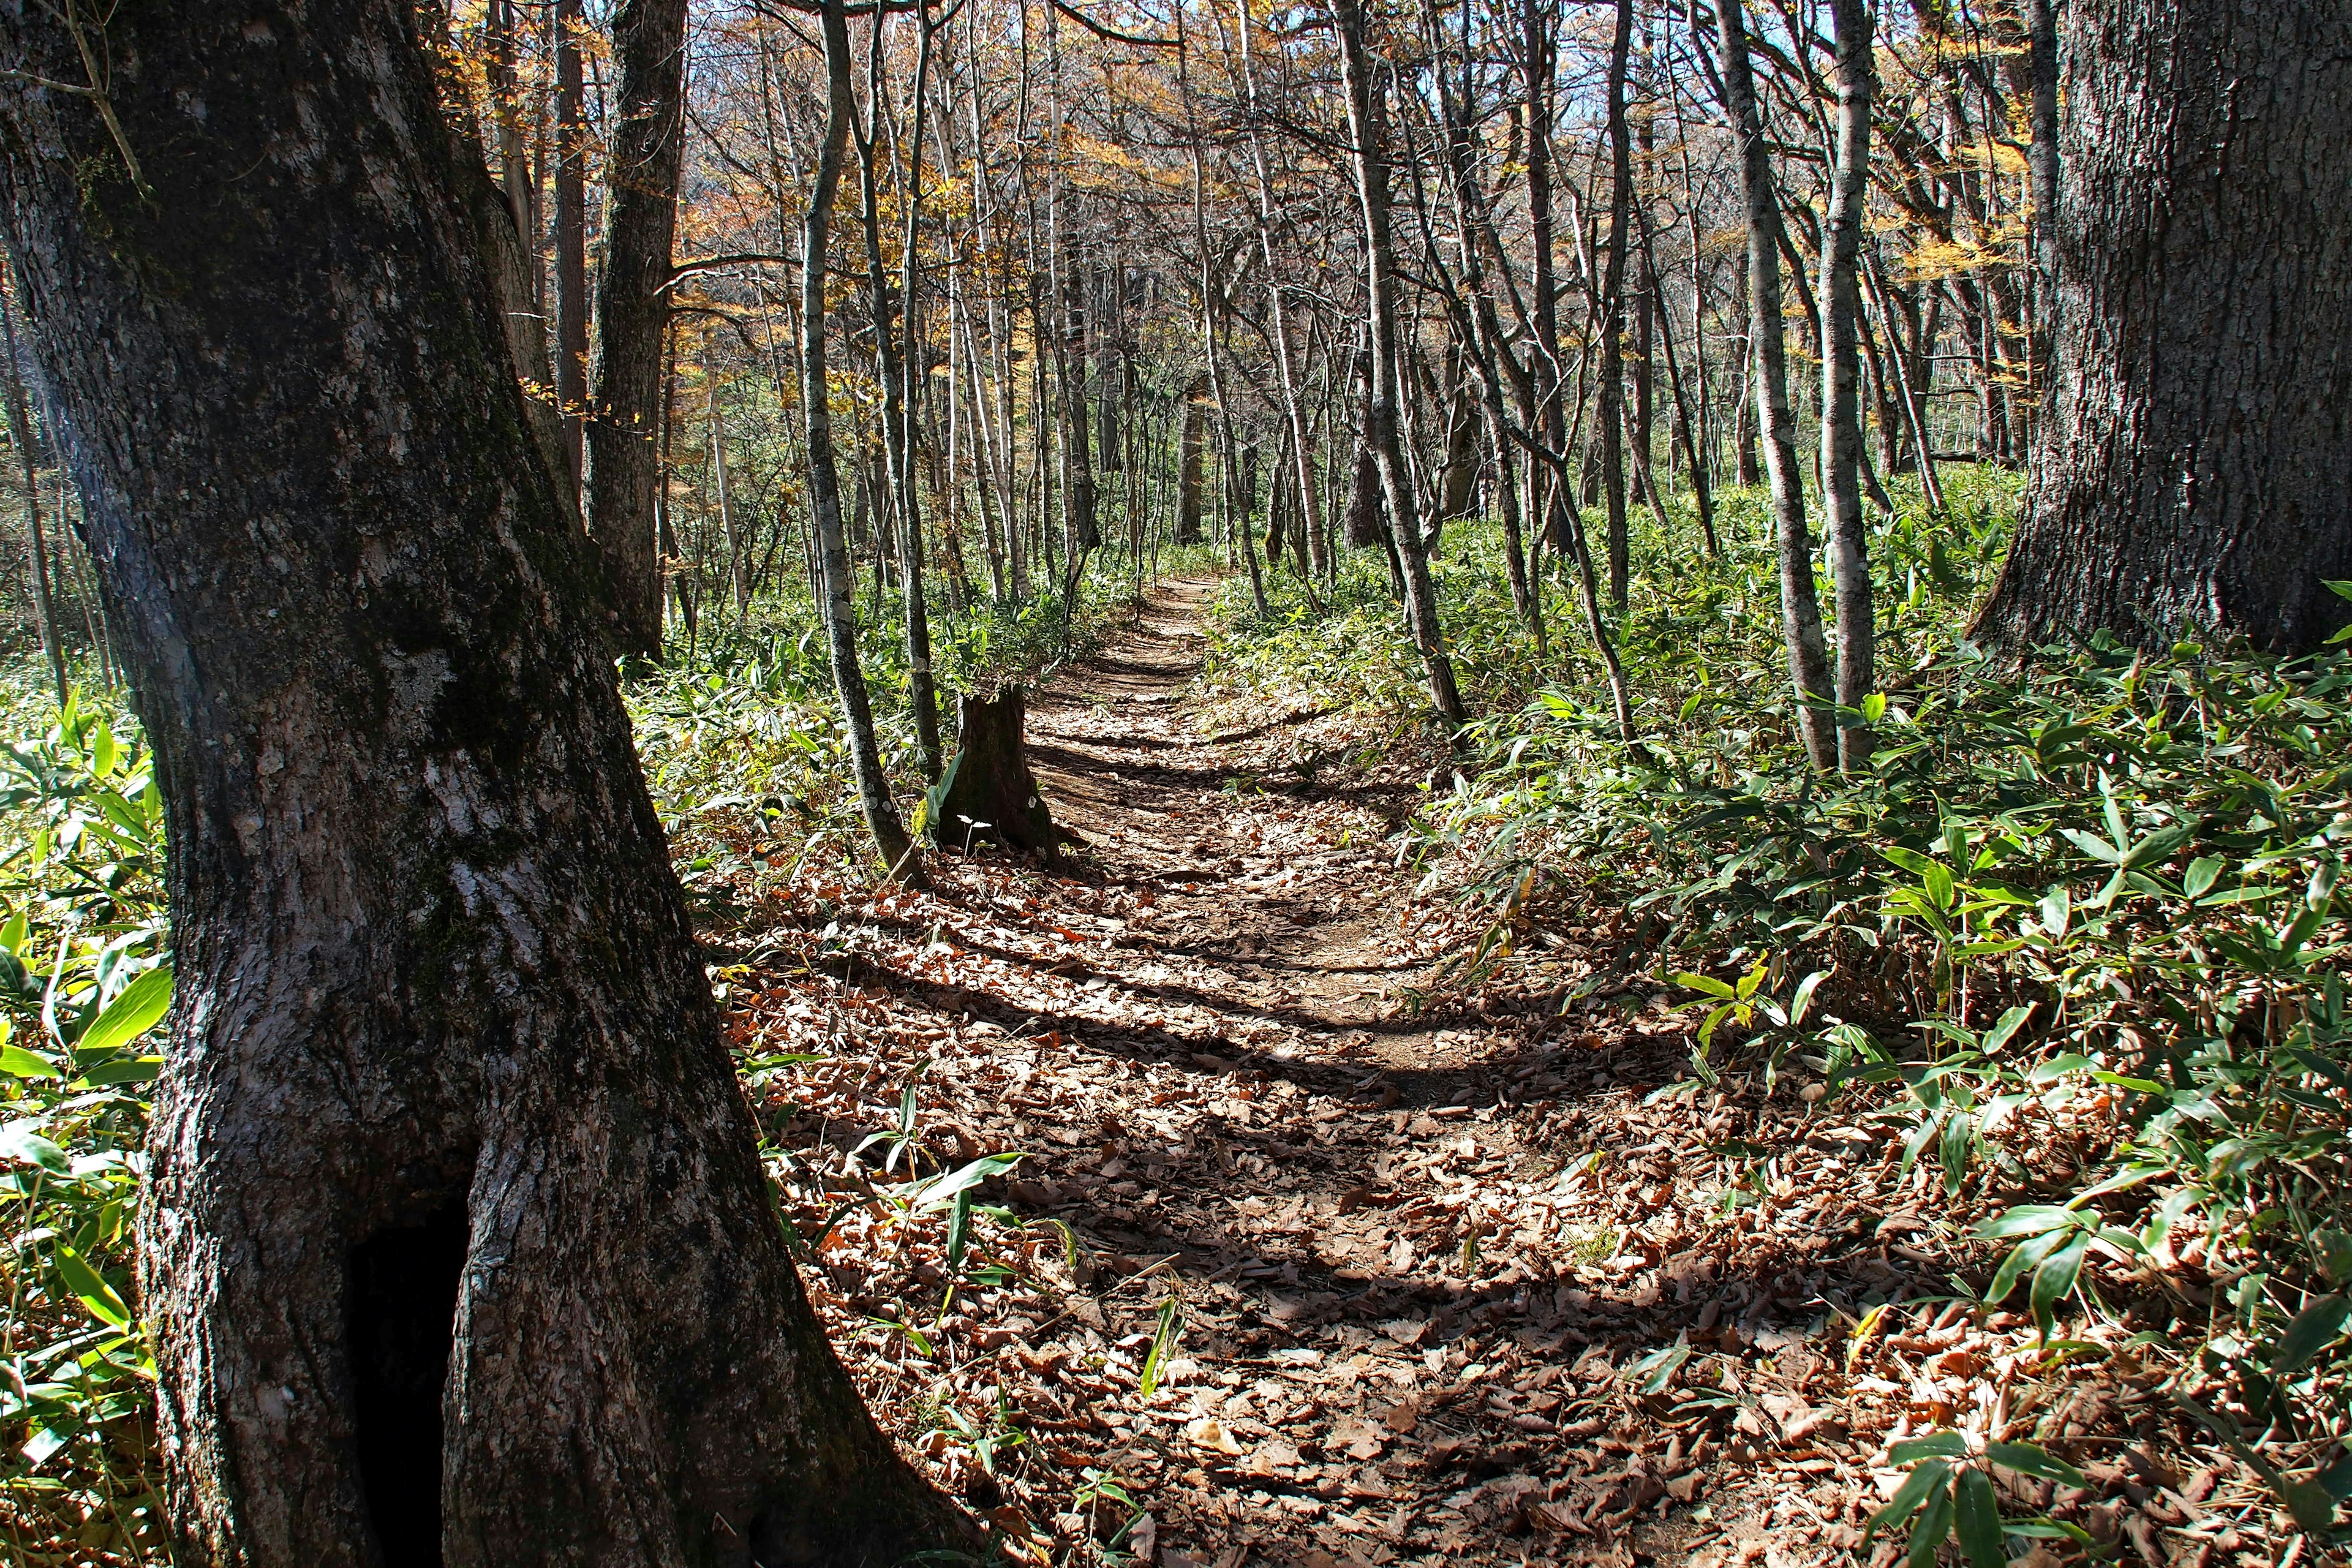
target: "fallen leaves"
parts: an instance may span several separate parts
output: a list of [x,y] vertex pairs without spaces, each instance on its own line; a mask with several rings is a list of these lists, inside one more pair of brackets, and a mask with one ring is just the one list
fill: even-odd
[[[2027,1323],[1947,1303],[1963,1223],[1897,1173],[1891,1143],[1753,1080],[1652,1101],[1681,1071],[1687,1024],[1631,986],[1570,1005],[1496,981],[1433,1018],[1407,1017],[1401,991],[1465,936],[1446,905],[1416,904],[1375,847],[1418,776],[1405,749],[1338,795],[1289,786],[1226,792],[1227,777],[1282,778],[1297,748],[1338,743],[1345,715],[1270,729],[1164,701],[1191,668],[1171,625],[1118,654],[1133,702],[1032,707],[1056,809],[1098,847],[1085,875],[1055,878],[999,860],[941,858],[929,893],[862,893],[803,865],[744,890],[745,924],[712,938],[758,960],[731,972],[730,1028],[751,1069],[745,1087],[770,1142],[781,1211],[807,1237],[829,1221],[807,1285],[876,1412],[944,1486],[972,1500],[1013,1558],[1043,1565],[1095,1561],[1110,1542],[1162,1568],[1242,1568],[1244,1559],[1360,1568],[1418,1561],[1818,1563],[1851,1545],[1879,1494],[1887,1442],[1948,1424],[2075,1440],[2162,1426],[2147,1400],[2082,1403],[2084,1367],[2043,1363]],[[2085,1497],[2046,1503],[2129,1551],[2135,1518],[2195,1534],[2214,1568],[2273,1539],[2260,1493],[2226,1458],[2155,1483],[2126,1465]],[[907,1184],[1013,1150],[1027,1157],[972,1190],[956,1257],[950,1212],[904,1213]],[[868,1135],[898,1129],[913,1108],[905,1156],[890,1170]],[[1199,732],[1212,721],[1254,738],[1211,746]]]

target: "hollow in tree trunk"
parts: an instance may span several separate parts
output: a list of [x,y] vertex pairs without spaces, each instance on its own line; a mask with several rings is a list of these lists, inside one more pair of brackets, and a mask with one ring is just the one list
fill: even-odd
[[[110,106],[152,184],[142,197],[88,97],[26,84],[0,95],[0,216],[48,394],[70,431],[87,531],[166,800],[177,974],[140,1225],[142,1314],[152,1327],[170,1516],[184,1568],[355,1568],[880,1562],[978,1542],[892,1452],[831,1352],[793,1272],[596,620],[593,569],[532,437],[411,7],[373,0],[283,0],[266,14],[205,5],[117,9],[107,25]],[[81,58],[55,11],[0,11],[0,55],[40,79],[73,81]]]

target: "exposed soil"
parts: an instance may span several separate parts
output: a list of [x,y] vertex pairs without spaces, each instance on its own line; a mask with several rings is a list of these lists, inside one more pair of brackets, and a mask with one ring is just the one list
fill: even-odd
[[[2011,1513],[2057,1512],[2154,1562],[2266,1562],[2279,1537],[2250,1477],[2165,1444],[2127,1350],[2106,1358],[2097,1384],[2036,1351],[2022,1321],[1950,1300],[1949,1268],[1984,1272],[1937,1193],[1877,1129],[1816,1113],[1791,1080],[1655,1095],[1682,1076],[1694,1021],[1641,986],[1607,985],[1563,1012],[1557,991],[1489,984],[1468,1001],[1431,986],[1432,967],[1478,942],[1484,921],[1416,898],[1390,838],[1442,760],[1425,742],[1314,710],[1313,695],[1210,703],[1195,691],[1203,582],[1159,593],[1126,637],[1032,698],[1030,753],[1055,816],[1076,840],[1060,874],[994,856],[935,856],[933,891],[870,893],[803,874],[749,896],[752,918],[719,935],[754,1100],[782,1154],[785,1213],[816,1245],[810,1285],[878,1415],[1027,1562],[1139,1552],[1168,1565],[1412,1561],[1815,1563],[1843,1555],[1893,1483],[1885,1441],[1951,1424],[2046,1441],[2090,1471],[2088,1492],[2004,1480]],[[983,1186],[961,1256],[951,1256],[951,1205],[909,1184],[1006,1151],[1025,1157]],[[1595,925],[1575,968],[1605,974],[1613,957]]]

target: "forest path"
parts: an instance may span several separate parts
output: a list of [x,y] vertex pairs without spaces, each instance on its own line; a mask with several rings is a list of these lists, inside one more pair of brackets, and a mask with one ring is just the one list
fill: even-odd
[[[1420,994],[1433,961],[1475,942],[1479,925],[1444,903],[1418,904],[1387,840],[1417,801],[1425,746],[1315,709],[1316,694],[1212,699],[1196,689],[1207,581],[1159,589],[1127,631],[1031,698],[1030,753],[1055,816],[1082,840],[1055,872],[992,856],[934,855],[929,892],[797,883],[773,915],[736,929],[730,1002],[752,1099],[781,1159],[783,1210],[818,1245],[811,1291],[878,1416],[1035,1564],[1081,1563],[1140,1506],[1161,1568],[1259,1563],[1824,1561],[1858,1537],[1873,1450],[1906,1398],[1850,1388],[1835,1348],[1871,1295],[1921,1291],[1903,1236],[1931,1224],[1891,1191],[1892,1148],[1751,1084],[1651,1103],[1649,1090],[1679,1076],[1692,1022],[1634,984],[1560,1009],[1556,996]],[[945,1205],[908,1213],[910,1164],[927,1174],[1019,1150],[956,1254]]]

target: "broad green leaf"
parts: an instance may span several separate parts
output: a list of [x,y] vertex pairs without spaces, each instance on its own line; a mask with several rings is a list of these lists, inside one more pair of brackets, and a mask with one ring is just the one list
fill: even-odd
[[2022,1241],[2003,1259],[1983,1298],[1987,1303],[1997,1303],[2007,1299],[2020,1279],[2037,1268],[2067,1237],[2069,1231],[2060,1226]]
[[2049,1454],[2036,1445],[2021,1443],[1995,1443],[1988,1446],[1987,1454],[1991,1462],[2010,1470],[2077,1489],[2084,1488],[2088,1484],[2081,1472],[2065,1461]]
[[956,1193],[950,1211],[950,1218],[946,1242],[946,1253],[949,1270],[952,1273],[959,1268],[968,1245],[972,1204],[970,1189]]
[[2297,1526],[2313,1536],[2323,1535],[2333,1528],[2336,1500],[2325,1487],[2311,1479],[2285,1480],[2279,1489]]
[[1931,1493],[1914,1524],[1906,1554],[1906,1568],[1930,1568],[1943,1543],[1950,1535],[1955,1510],[1955,1500],[1950,1487],[1939,1487]]
[[2281,1339],[2279,1349],[2269,1364],[2273,1376],[2285,1378],[2301,1370],[2343,1332],[2347,1317],[2352,1315],[2352,1302],[2341,1294],[2329,1294],[2308,1305],[2290,1322]]
[[1910,849],[1894,846],[1882,846],[1879,851],[1886,859],[1900,868],[1916,875],[1924,875],[1927,868],[1934,863],[1929,857]]
[[61,1243],[56,1247],[57,1262],[61,1278],[94,1317],[116,1329],[128,1331],[132,1325],[128,1307],[98,1272],[71,1247]]
[[2030,1294],[2030,1308],[2045,1342],[2054,1323],[2055,1309],[2074,1289],[2092,1238],[2088,1234],[2078,1234],[2044,1258],[2033,1273]]
[[173,972],[161,967],[146,971],[126,985],[90,1024],[75,1043],[77,1051],[94,1054],[112,1051],[128,1045],[164,1018],[173,996]]
[[117,1058],[96,1067],[82,1074],[77,1082],[95,1089],[153,1081],[160,1074],[163,1060],[159,1055]]
[[1876,1511],[1866,1524],[1861,1544],[1865,1547],[1878,1531],[1898,1525],[1920,1508],[1931,1490],[1940,1489],[1949,1475],[1950,1466],[1943,1460],[1936,1459],[1922,1463],[1914,1468],[1885,1506]]
[[70,1175],[70,1161],[60,1147],[35,1130],[37,1123],[28,1119],[0,1125],[0,1160],[16,1160],[61,1176]]
[[2225,865],[2221,858],[2215,857],[2200,857],[2191,862],[2187,871],[2183,885],[2185,895],[2192,900],[2201,898],[2212,889]]
[[46,1058],[19,1046],[10,1044],[0,1047],[0,1072],[20,1079],[59,1078],[63,1076],[58,1068]]
[[2085,831],[2071,828],[2061,828],[2059,834],[2089,857],[2103,863],[2112,865],[2120,864],[2126,853],[2116,846]]
[[1988,1055],[1994,1055],[2011,1039],[2032,1016],[2034,1009],[2032,1005],[2011,1006],[2006,1010],[1984,1037],[1980,1048]]
[[984,1156],[954,1172],[944,1173],[917,1185],[908,1200],[908,1207],[918,1213],[944,1206],[961,1193],[1011,1170],[1027,1156],[1020,1152]]
[[1737,993],[1731,984],[1711,976],[1690,972],[1677,972],[1669,974],[1670,981],[1685,989],[1697,991],[1706,995],[1727,999],[1734,998]]
[[1961,1470],[1955,1481],[1955,1534],[1964,1557],[1972,1568],[2005,1568],[2007,1559],[2003,1545],[2002,1520],[1990,1477],[1982,1469],[1971,1468]]
[[1946,1431],[1921,1437],[1908,1439],[1893,1444],[1889,1449],[1889,1464],[1895,1467],[1908,1466],[1928,1458],[1961,1458],[1967,1457],[1966,1438],[1958,1432]]
[[2063,939],[2069,928],[2071,913],[2071,891],[2062,883],[2046,890],[2037,908],[2044,932],[2053,941]]

